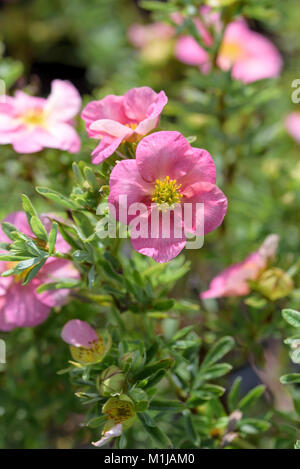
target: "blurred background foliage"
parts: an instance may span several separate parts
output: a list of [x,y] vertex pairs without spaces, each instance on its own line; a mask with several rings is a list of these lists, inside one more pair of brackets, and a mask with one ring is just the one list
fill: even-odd
[[[278,263],[286,271],[299,261],[300,245],[300,148],[287,133],[284,127],[284,116],[300,107],[291,101],[291,82],[299,77],[300,65],[299,9],[298,0],[248,1],[240,2],[252,28],[270,37],[280,50],[284,60],[284,69],[280,79],[256,82],[246,87],[238,82],[232,82],[224,72],[215,72],[213,77],[201,75],[198,69],[179,63],[171,52],[162,57],[155,49],[145,57],[129,43],[127,32],[132,22],[145,23],[166,18],[163,10],[148,11],[149,2],[138,2],[131,0],[12,0],[0,2],[1,59],[0,75],[12,92],[19,87],[31,93],[47,96],[54,78],[70,79],[81,93],[85,103],[92,98],[101,98],[109,93],[122,94],[130,88],[147,85],[166,92],[169,102],[160,124],[162,129],[179,130],[187,137],[196,137],[194,145],[205,148],[211,153],[217,166],[218,184],[229,198],[229,208],[223,227],[206,237],[204,248],[198,252],[186,250],[185,254],[193,267],[173,293],[175,297],[186,297],[198,302],[200,292],[204,290],[213,276],[230,264],[241,260],[258,246],[270,232],[281,236]],[[66,375],[59,376],[55,373],[66,365],[70,353],[60,338],[60,329],[67,319],[75,316],[87,320],[94,312],[91,305],[83,305],[75,301],[54,313],[46,323],[34,329],[17,330],[6,336],[8,365],[0,365],[0,448],[80,447],[91,441],[91,430],[80,427],[82,410],[72,392]],[[53,210],[52,205],[37,195],[34,188],[35,183],[68,193],[73,185],[71,167],[74,160],[90,162],[90,153],[95,144],[86,137],[83,125],[78,117],[78,124],[83,145],[79,154],[74,156],[55,150],[45,150],[35,155],[18,155],[9,146],[2,146],[0,156],[0,218],[21,207],[20,194],[25,193],[31,197],[39,211]],[[204,343],[209,344],[222,333],[234,335],[241,349],[231,357],[236,371],[230,375],[230,383],[238,374],[246,377],[243,392],[260,382],[260,378],[249,367],[249,360],[254,352],[249,344],[264,340],[264,328],[249,332],[247,314],[237,299],[227,303],[211,301],[205,305],[205,322],[202,309],[199,316],[188,317],[183,325],[197,321]],[[280,329],[285,327],[280,317],[280,308],[286,300],[278,300],[272,313],[277,317],[279,328],[266,343],[274,351],[281,340]],[[289,448],[296,435],[287,424],[277,446]],[[300,291],[300,277],[295,276],[295,288],[288,301],[289,306],[299,309]],[[287,349],[282,349],[280,360],[281,372],[291,368]],[[161,326],[166,331],[178,327],[174,320],[167,320]],[[271,437],[265,436],[258,446],[272,446]],[[201,2],[186,0],[178,3],[184,8]]]

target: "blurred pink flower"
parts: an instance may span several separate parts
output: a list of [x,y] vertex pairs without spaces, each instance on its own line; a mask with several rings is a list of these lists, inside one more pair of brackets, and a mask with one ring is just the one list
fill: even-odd
[[210,289],[200,294],[201,299],[237,296],[241,296],[249,294],[251,290],[249,282],[256,280],[259,276],[266,268],[270,260],[274,257],[277,247],[279,239],[277,235],[273,234],[268,236],[260,248],[256,252],[252,253],[242,262],[232,265],[224,270],[211,281],[209,288]]
[[[276,47],[266,38],[262,35],[251,30],[243,19],[239,19],[229,24],[226,28],[217,59],[217,64],[222,70],[226,71],[232,69],[232,78],[241,81],[246,84],[262,79],[275,77],[279,75],[282,67],[282,59]],[[183,36],[178,39],[176,47],[176,57],[181,61],[190,65],[198,65],[203,73],[207,73],[211,66],[208,53],[198,43],[192,36]],[[194,22],[205,45],[209,47],[212,45],[212,39],[209,33],[205,28],[205,18],[212,13],[208,11],[203,15],[204,27],[201,22]],[[213,20],[210,16],[210,24],[215,24],[215,28],[218,32],[220,23],[216,15]]]
[[167,40],[173,37],[175,30],[173,27],[162,22],[156,22],[144,25],[135,23],[131,25],[128,31],[128,37],[131,43],[137,48],[142,49],[146,47],[153,41],[162,41]]
[[[0,330],[5,331],[11,330],[17,327],[32,327],[38,325],[46,320],[52,307],[63,305],[69,293],[68,289],[51,290],[38,294],[36,290],[41,284],[67,278],[78,278],[78,272],[75,270],[70,262],[63,259],[50,258],[31,282],[23,287],[24,274],[20,274],[8,277],[0,277]],[[16,212],[11,214],[4,220],[12,224],[18,229],[28,236],[34,236],[28,224],[25,213],[21,212]],[[60,234],[57,235],[56,249],[63,253],[68,252],[69,246],[64,240]],[[14,267],[14,263],[0,261],[0,274],[9,269]],[[46,228],[50,230],[51,223],[47,215],[43,215],[41,218]],[[0,242],[5,243],[10,241],[0,227]]]
[[[185,230],[194,234],[198,228],[196,224],[198,204],[204,203],[204,234],[214,230],[222,223],[227,209],[227,199],[216,185],[216,171],[212,158],[206,150],[191,147],[189,143],[180,133],[173,131],[163,131],[154,133],[146,137],[138,144],[136,152],[136,160],[125,160],[118,163],[111,173],[109,202],[117,209],[116,218],[122,213],[122,221],[128,225],[137,217],[129,210],[133,203],[143,203],[146,210],[144,214],[149,230],[146,236],[135,237],[131,236],[132,245],[135,250],[160,262],[167,262],[179,254],[186,244],[185,232],[175,236],[175,217],[173,209],[177,205],[181,210],[185,203],[191,206],[191,220],[181,219],[180,223],[184,225]],[[163,236],[162,215],[165,211],[170,212],[170,219],[171,227],[167,237]],[[158,212],[158,231],[155,237],[150,229],[153,221],[154,225]],[[122,196],[126,196],[126,206],[124,206]]]
[[86,128],[89,136],[96,139],[101,139],[100,143],[92,153],[94,164],[99,164],[114,153],[122,142],[127,141],[134,142],[139,140],[157,126],[160,118],[161,113],[168,100],[164,92],[157,93],[148,87],[142,87],[140,88],[134,88],[130,90],[122,96],[110,95],[99,101],[91,101],[85,108],[82,113],[82,117],[86,124]]
[[300,112],[293,112],[288,115],[285,120],[285,125],[287,130],[292,137],[299,143],[300,143]]
[[67,343],[75,347],[83,347],[88,349],[92,348],[93,343],[99,340],[99,338],[95,330],[86,322],[78,319],[74,319],[67,322],[63,328],[61,334],[62,339]]
[[79,138],[72,124],[72,120],[80,110],[81,104],[81,99],[79,94],[75,87],[68,81],[54,80],[51,87],[51,93],[47,99],[32,96],[28,95],[22,91],[17,91],[14,97],[6,96],[5,102],[0,104],[0,144],[11,144],[16,152],[21,153],[34,153],[39,151],[46,147],[51,148],[55,148],[75,153],[79,151],[81,143]]

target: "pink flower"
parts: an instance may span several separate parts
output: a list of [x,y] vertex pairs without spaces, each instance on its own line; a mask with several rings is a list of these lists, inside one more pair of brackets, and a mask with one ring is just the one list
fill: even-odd
[[83,347],[88,349],[92,348],[92,344],[98,340],[98,336],[95,330],[86,322],[78,319],[74,319],[67,322],[63,328],[61,334],[62,339],[67,343],[75,347]]
[[40,151],[45,147],[52,148],[56,148],[74,153],[78,152],[80,148],[80,140],[72,124],[72,120],[80,110],[81,104],[81,99],[79,94],[75,87],[68,81],[55,80],[52,82],[51,93],[47,99],[30,96],[22,91],[17,91],[14,97],[7,96],[5,103],[0,104],[0,143],[5,144],[11,144],[16,152],[21,153],[34,153]]
[[132,24],[128,31],[128,39],[140,52],[141,60],[150,65],[160,65],[165,63],[173,56],[175,28],[162,22],[155,22],[153,23],[144,25],[142,24]]
[[241,296],[249,294],[251,290],[249,282],[256,280],[259,276],[266,268],[270,260],[274,257],[277,247],[279,239],[278,235],[269,235],[259,249],[255,252],[251,254],[243,261],[229,267],[224,270],[211,281],[209,289],[200,295],[201,299],[237,296]]
[[[144,255],[152,257],[158,262],[166,262],[178,255],[186,243],[186,232],[195,233],[198,229],[197,223],[199,204],[204,204],[204,234],[214,230],[221,224],[227,209],[227,199],[216,185],[216,171],[212,158],[206,150],[191,147],[187,140],[178,132],[171,131],[155,132],[146,137],[138,144],[136,152],[136,160],[125,160],[118,163],[111,173],[109,203],[113,205],[119,213],[115,216],[127,224],[133,224],[139,219],[131,211],[135,203],[143,204],[145,210],[142,215],[143,221],[147,223],[147,233],[140,236],[133,236],[131,231],[131,241],[134,249]],[[191,209],[190,220],[186,215],[176,218],[175,209],[180,208],[181,213],[187,203]],[[168,233],[162,223],[163,213],[169,213],[171,228]],[[153,235],[150,229],[153,225],[156,231]],[[123,203],[124,195],[127,200]]]
[[[241,81],[246,84],[267,78],[277,77],[280,73],[282,66],[282,59],[276,47],[266,38],[260,34],[252,31],[244,20],[240,19],[229,24],[226,28],[217,59],[217,64],[222,70],[226,71],[232,69],[232,78]],[[178,39],[176,50],[176,55],[179,60],[187,64],[199,66],[203,73],[207,73],[210,69],[209,54],[190,36],[184,36]],[[207,34],[196,25],[198,30],[204,42],[208,47],[210,45]]]
[[[18,327],[32,327],[38,325],[46,320],[52,308],[64,304],[69,292],[67,289],[53,290],[38,294],[36,290],[41,284],[46,283],[64,278],[78,278],[78,273],[72,266],[70,262],[62,259],[49,258],[37,275],[29,284],[22,286],[22,282],[24,279],[24,274],[7,277],[0,277],[0,330],[4,331],[8,331]],[[13,225],[18,229],[28,236],[33,236],[24,212],[17,212],[8,216],[5,220]],[[69,252],[69,246],[58,233],[56,248],[57,250],[63,253]],[[14,267],[14,263],[0,261],[0,274],[9,269]],[[46,228],[50,229],[51,224],[49,218],[45,215],[41,217]],[[5,243],[10,241],[0,228],[0,242]]]
[[299,143],[300,143],[300,113],[298,112],[293,112],[288,115],[285,120],[285,125],[287,130],[292,137]]
[[[189,65],[199,66],[203,74],[208,72],[210,68],[210,64],[209,55],[205,49],[201,47],[193,36],[185,35],[181,35],[177,41],[175,48],[175,55],[179,61]],[[194,19],[194,24],[206,47],[211,47],[213,44],[213,38],[209,30],[212,26],[214,30],[220,32],[221,28],[221,22],[219,13],[212,12],[209,7],[204,6],[199,9],[201,17],[201,21],[198,17]],[[181,24],[184,19],[180,19],[177,15],[177,23]]]
[[63,328],[61,334],[62,339],[69,344],[72,357],[77,362],[87,364],[98,363],[102,361],[111,346],[111,337],[107,332],[105,338],[98,334],[87,322],[76,319],[67,322]]
[[82,113],[82,117],[85,121],[88,134],[91,138],[101,139],[100,143],[92,154],[94,164],[99,164],[114,153],[122,142],[127,141],[133,142],[139,140],[157,126],[163,109],[167,102],[167,97],[163,91],[157,94],[150,87],[132,88],[123,96],[110,95],[99,101],[91,101],[85,108]]
[[135,23],[131,25],[128,31],[128,37],[130,41],[136,48],[143,49],[147,47],[151,42],[156,41],[164,41],[169,39],[173,37],[175,30],[173,27],[162,22],[156,22],[144,25]]

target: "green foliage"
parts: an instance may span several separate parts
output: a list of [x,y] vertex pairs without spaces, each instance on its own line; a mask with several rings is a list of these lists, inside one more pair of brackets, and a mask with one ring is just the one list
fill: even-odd
[[[297,310],[300,296],[299,227],[300,186],[299,145],[288,136],[284,126],[285,115],[299,108],[290,102],[291,86],[299,60],[300,49],[296,1],[262,0],[197,0],[139,1],[139,8],[131,0],[72,0],[34,0],[30,2],[6,2],[1,11],[0,79],[4,81],[9,95],[16,88],[23,88],[30,94],[46,94],[54,72],[74,82],[80,89],[85,104],[110,94],[122,94],[132,87],[148,85],[157,91],[164,89],[169,99],[158,128],[180,131],[193,146],[208,149],[217,167],[218,183],[228,198],[229,208],[222,227],[207,236],[202,250],[185,252],[167,264],[160,264],[131,250],[127,229],[116,223],[118,237],[113,239],[97,236],[106,227],[110,172],[121,158],[135,158],[136,144],[123,143],[117,152],[100,165],[91,165],[91,155],[97,140],[89,139],[79,118],[75,123],[82,142],[82,149],[75,155],[48,148],[34,155],[17,154],[9,145],[1,145],[0,172],[0,219],[21,208],[26,214],[33,236],[27,235],[8,222],[2,222],[2,230],[9,240],[0,244],[1,275],[5,281],[20,281],[26,288],[50,258],[68,260],[79,273],[78,279],[50,278],[37,287],[37,294],[70,289],[66,305],[54,307],[47,321],[36,328],[24,328],[1,334],[7,345],[7,365],[0,364],[0,448],[81,447],[99,439],[110,423],[109,418],[125,408],[130,418],[123,420],[123,434],[111,443],[117,448],[299,448],[300,394],[300,314]],[[245,85],[217,67],[216,59],[223,31],[218,33],[208,26],[215,42],[210,48],[202,41],[194,20],[202,20],[199,6],[212,6],[226,24],[243,14],[251,26],[271,37],[284,55],[285,68],[280,79],[264,80]],[[281,241],[277,256],[259,278],[249,284],[250,293],[242,297],[200,300],[199,296],[219,271],[255,252],[269,233],[279,233]],[[101,362],[90,364],[76,362],[60,335],[65,322],[75,318],[87,321],[109,344]],[[153,44],[145,51],[131,48],[126,30],[133,23],[148,23],[160,21],[173,26],[175,31],[166,56],[155,63],[157,50]],[[176,39],[180,34],[191,35],[209,54],[213,65],[207,74],[201,74],[198,68],[179,63],[173,55]],[[61,237],[70,245],[70,252],[60,252],[57,246]],[[179,13],[183,21],[178,25],[171,13]],[[43,218],[49,212],[49,225]]]

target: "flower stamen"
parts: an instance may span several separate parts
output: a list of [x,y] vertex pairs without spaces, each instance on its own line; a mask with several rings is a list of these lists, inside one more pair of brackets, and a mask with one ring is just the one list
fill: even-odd
[[162,180],[157,179],[155,182],[155,189],[152,195],[152,202],[155,202],[159,206],[168,206],[169,208],[173,208],[175,204],[179,204],[183,196],[180,192],[180,187],[181,189],[182,184],[178,184],[176,179],[172,180],[167,176]]

